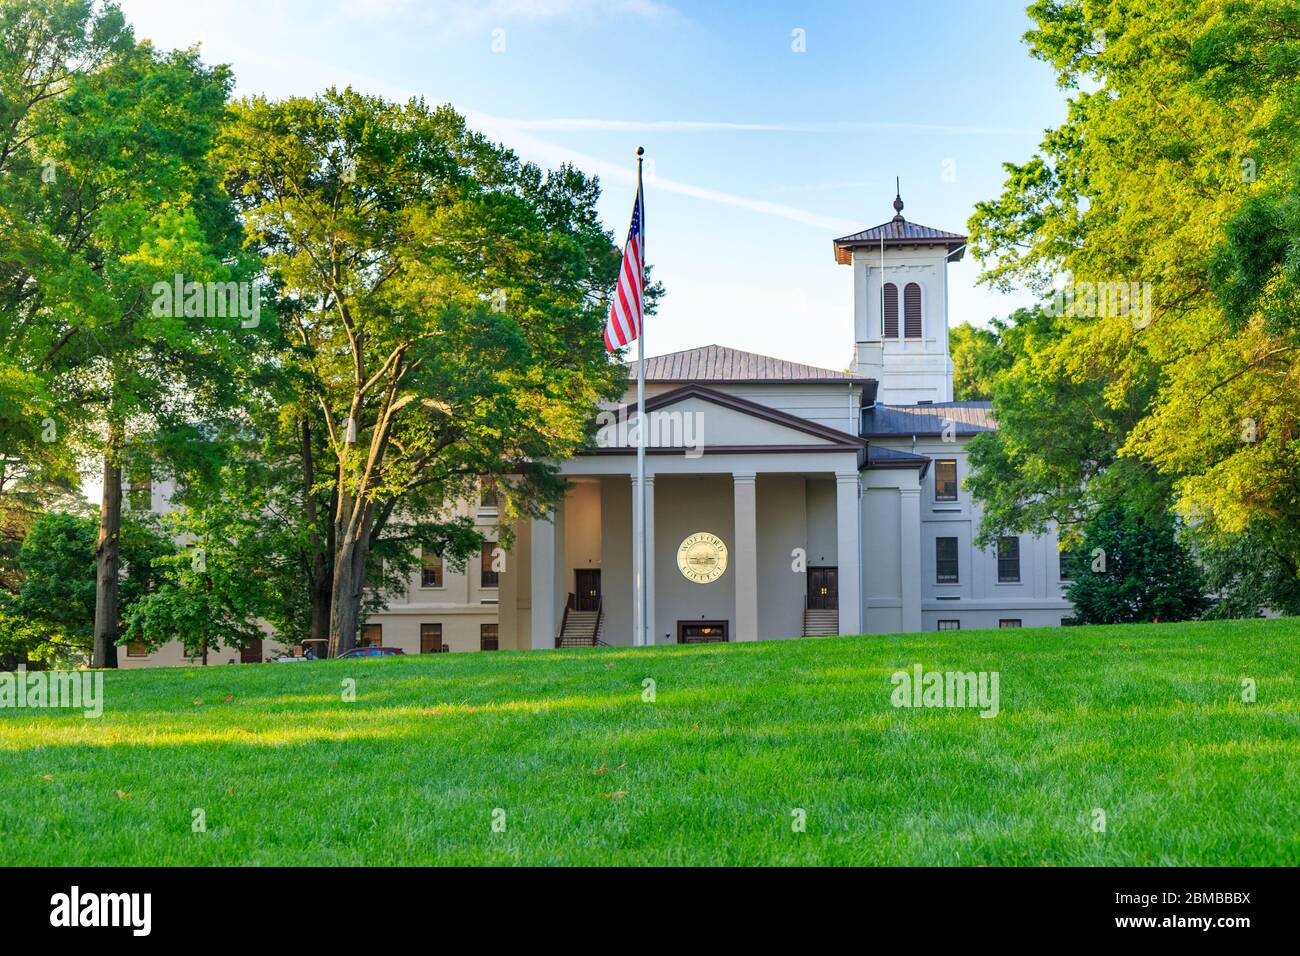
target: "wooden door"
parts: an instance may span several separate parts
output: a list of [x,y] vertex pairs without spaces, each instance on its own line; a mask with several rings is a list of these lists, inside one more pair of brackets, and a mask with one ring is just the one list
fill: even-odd
[[240,650],[240,663],[259,663],[262,661],[263,647],[263,641],[261,637],[256,637],[251,640],[249,644]]
[[807,571],[808,597],[808,608],[816,610],[838,610],[838,569],[833,567],[809,567]]
[[575,610],[582,611],[594,611],[598,609],[600,597],[600,569],[575,569],[575,593],[576,605]]

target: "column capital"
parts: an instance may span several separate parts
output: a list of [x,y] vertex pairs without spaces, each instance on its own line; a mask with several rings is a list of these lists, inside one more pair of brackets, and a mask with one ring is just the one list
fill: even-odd
[[752,483],[756,482],[757,477],[756,473],[740,473],[732,472],[733,483]]
[[849,474],[841,473],[836,473],[835,476],[836,481],[840,483],[859,483],[860,477],[858,473],[854,472]]

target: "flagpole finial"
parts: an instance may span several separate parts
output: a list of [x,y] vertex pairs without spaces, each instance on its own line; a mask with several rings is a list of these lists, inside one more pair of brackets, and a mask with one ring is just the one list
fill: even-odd
[[644,153],[644,147],[638,145],[636,152],[638,158],[642,157]]

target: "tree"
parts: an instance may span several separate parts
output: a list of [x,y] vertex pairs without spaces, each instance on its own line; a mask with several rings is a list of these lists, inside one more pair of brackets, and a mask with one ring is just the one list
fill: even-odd
[[164,579],[158,588],[135,603],[125,615],[122,643],[141,641],[152,649],[179,638],[190,655],[200,657],[206,666],[210,649],[223,646],[243,648],[263,634],[258,620],[266,618],[275,604],[272,591],[274,554],[261,546],[265,541],[248,522],[257,520],[254,512],[243,509],[230,510],[219,505],[197,512],[183,507],[163,516],[163,525],[171,539],[189,543],[156,562]]
[[1291,615],[1300,615],[1300,573],[1289,557],[1290,549],[1276,549],[1268,536],[1246,532],[1229,536],[1218,535],[1197,543],[1195,554],[1197,562],[1204,572],[1207,589],[1214,597],[1213,603],[1203,616],[1207,619],[1254,618],[1270,611]]
[[168,451],[192,452],[197,425],[238,404],[240,393],[231,358],[256,333],[257,301],[245,294],[246,312],[215,302],[212,289],[224,293],[228,284],[249,286],[253,262],[231,257],[239,248],[238,222],[209,162],[231,80],[225,67],[205,68],[194,51],[161,54],[144,43],[112,52],[95,70],[73,78],[58,102],[40,145],[58,160],[63,191],[77,203],[81,224],[74,241],[62,250],[76,276],[76,294],[56,310],[49,301],[42,316],[60,332],[48,357],[55,376],[54,387],[81,416],[70,438],[81,451],[100,457],[103,492],[97,548],[98,583],[95,613],[94,666],[115,667],[120,610],[119,575],[123,467],[149,467]]
[[[21,660],[58,660],[71,663],[84,662],[91,654],[96,588],[95,550],[98,522],[89,515],[51,512],[42,515],[29,531],[16,557],[20,579],[13,589],[0,595],[0,646]],[[174,551],[170,537],[161,534],[152,515],[130,513],[122,528],[122,551],[126,572],[121,582],[122,604],[127,609],[158,586],[161,563]]]
[[992,399],[992,386],[990,373],[1003,353],[998,350],[998,334],[996,329],[979,328],[968,323],[962,323],[949,328],[949,349],[953,367],[953,398],[957,401],[987,401]]
[[476,493],[481,480],[497,481],[503,493],[501,531],[507,543],[511,518],[540,513],[560,495],[564,483],[549,460],[568,457],[591,440],[593,407],[622,393],[626,373],[605,356],[600,328],[619,264],[617,248],[594,214],[598,185],[570,167],[546,174],[468,130],[457,113],[415,100],[401,105],[333,88],[315,99],[239,102],[223,148],[229,182],[247,223],[250,244],[263,257],[279,294],[285,345],[281,358],[306,448],[321,440],[329,451],[324,463],[304,453],[304,484],[331,488],[330,654],[353,647],[376,542],[401,540],[463,560],[480,538],[449,516],[451,503]]
[[[1059,335],[1040,344],[993,391],[1000,436],[986,441],[971,486],[1005,503],[1009,481],[1020,503],[991,510],[1007,525],[1051,519],[1070,525],[1121,499],[1152,515],[1170,505],[1202,533],[1232,535],[1249,529],[1297,563],[1300,502],[1294,479],[1300,460],[1294,425],[1300,418],[1300,370],[1293,324],[1278,320],[1290,309],[1297,221],[1287,200],[1300,144],[1300,12],[1290,0],[1040,0],[1028,8],[1036,27],[1026,35],[1033,54],[1055,67],[1060,85],[1073,91],[1065,124],[1047,133],[1038,154],[1022,164],[1010,163],[1002,196],[979,204],[971,223],[971,248],[985,268],[981,280],[998,287],[1023,286],[1046,296],[1062,277],[1084,307],[1060,313]],[[1138,294],[1110,303],[1093,290],[1135,287]]]
[[1074,604],[1076,622],[1106,624],[1195,619],[1205,606],[1205,581],[1190,553],[1180,543],[1172,520],[1154,522],[1146,515],[1136,515],[1120,506],[1103,509],[1088,524],[1081,549],[1073,553],[1067,598]]
[[1144,401],[1139,394],[1116,406],[1106,401],[1107,381],[1099,374],[1080,379],[1062,371],[1068,362],[1069,323],[1047,309],[1020,309],[1006,320],[994,320],[989,331],[997,339],[993,349],[982,348],[972,356],[972,369],[991,394],[999,429],[975,437],[969,444],[970,473],[965,485],[984,506],[977,544],[989,548],[1001,534],[1025,532],[1042,533],[1054,525],[1065,542],[1074,542],[1093,513],[1124,501],[1130,509],[1158,515],[1164,513],[1169,485],[1149,465],[1120,456],[1120,449]]
[[0,5],[0,165],[0,508],[4,509],[6,528],[27,528],[44,509],[76,495],[79,483],[75,457],[65,437],[78,409],[52,388],[50,361],[66,331],[56,317],[77,304],[85,305],[85,261],[76,254],[87,238],[87,196],[69,187],[69,181],[49,138],[63,98],[80,80],[132,45],[132,37],[116,5],[79,0],[5,0]]

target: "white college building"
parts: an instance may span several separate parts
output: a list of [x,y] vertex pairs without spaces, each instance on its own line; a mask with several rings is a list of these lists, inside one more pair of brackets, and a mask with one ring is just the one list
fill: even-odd
[[[649,630],[659,644],[1022,626],[1057,626],[1069,615],[1055,535],[1004,537],[995,552],[976,548],[980,509],[963,488],[969,439],[994,427],[988,402],[953,402],[948,337],[946,265],[962,255],[966,237],[907,222],[898,199],[890,222],[833,241],[836,261],[850,268],[854,287],[854,346],[851,370],[823,369],[715,345],[646,359],[645,374],[650,447],[646,456]],[[559,464],[571,487],[550,516],[517,526],[514,545],[495,571],[490,550],[459,573],[430,555],[404,595],[370,618],[360,641],[402,648],[407,653],[633,643],[633,515],[636,440],[608,410],[595,449]],[[181,662],[179,650],[165,647],[156,656],[119,655],[123,665]],[[495,528],[496,510],[490,500],[469,507],[484,528]],[[634,407],[636,367],[631,365],[626,405]]]

